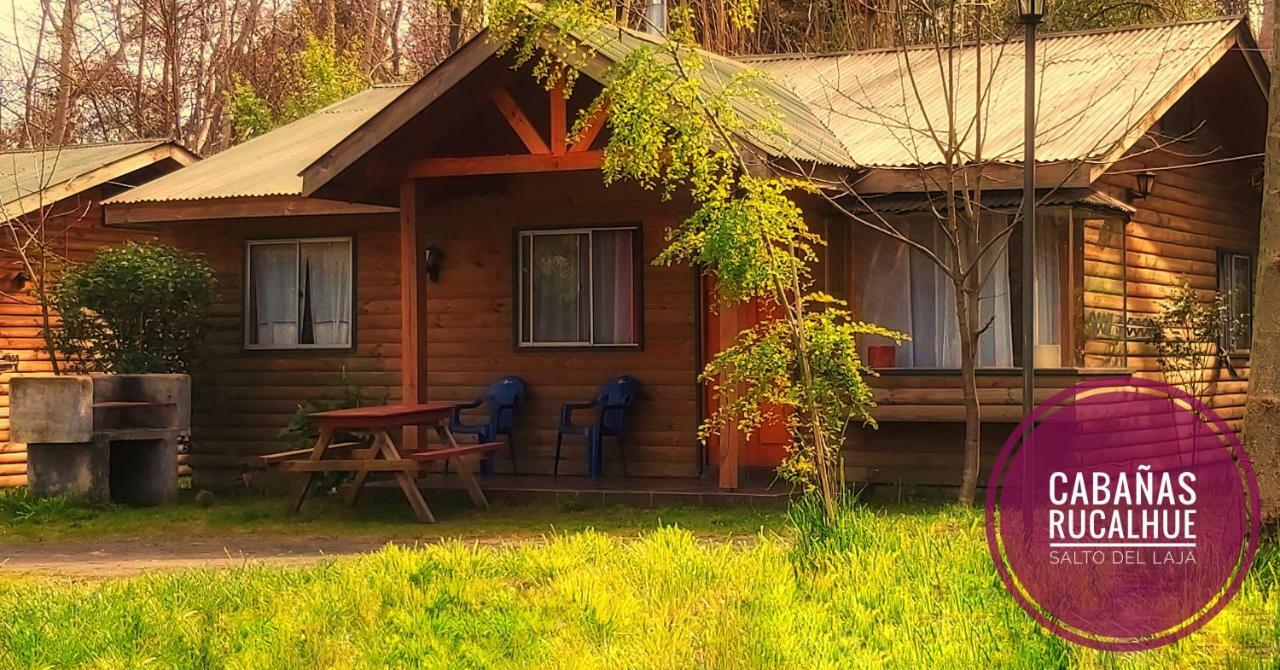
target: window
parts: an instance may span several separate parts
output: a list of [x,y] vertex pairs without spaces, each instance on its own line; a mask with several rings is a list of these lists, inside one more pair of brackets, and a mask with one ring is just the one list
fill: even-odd
[[1225,350],[1232,353],[1249,349],[1251,341],[1253,288],[1253,259],[1250,255],[1231,252],[1220,251],[1218,255],[1218,289],[1225,302],[1226,312],[1222,332],[1222,343]]
[[246,252],[245,347],[252,349],[346,348],[352,346],[352,242],[350,238],[316,238],[260,241],[249,241]]
[[518,236],[517,285],[519,311],[517,338],[520,347],[589,346],[630,346],[639,344],[639,310],[637,260],[637,230],[633,228],[582,229],[520,232]]
[[[890,348],[896,367],[919,368],[958,368],[960,364],[960,342],[957,321],[954,287],[950,278],[928,257],[903,242],[873,231],[861,231],[855,246],[859,251],[854,270],[859,295],[858,318],[910,335],[910,339],[896,345],[889,340],[873,336],[863,338],[866,360],[875,360],[868,347]],[[979,319],[986,327],[978,339],[977,364],[981,367],[1012,367],[1013,359],[1008,252],[1005,245],[996,244],[997,251],[984,254],[979,271],[985,277],[979,298]],[[935,220],[928,215],[895,222],[899,229],[913,241],[944,258],[949,252],[949,243]],[[993,216],[982,222],[980,233],[985,244],[1007,226],[1003,216]]]
[[[877,232],[865,230],[856,233],[857,262],[853,264],[858,318],[908,334],[911,339],[900,343],[874,336],[861,337],[864,361],[893,361],[894,367],[951,369],[960,367],[960,344],[953,282],[934,261],[912,246]],[[1020,363],[1021,327],[1021,294],[1020,235],[1010,235],[1002,242],[996,237],[1006,233],[1008,217],[993,212],[980,222],[980,241],[990,249],[983,254],[978,270],[982,285],[978,301],[977,366],[987,368],[1010,368]],[[1064,235],[1072,219],[1070,210],[1045,210],[1037,220],[1034,286],[1036,301],[1035,324],[1036,332],[1035,363],[1038,368],[1061,367],[1063,358],[1063,274],[1067,266]],[[933,216],[912,216],[893,221],[896,228],[916,243],[944,259],[950,256],[950,243]],[[879,349],[873,357],[871,347]]]

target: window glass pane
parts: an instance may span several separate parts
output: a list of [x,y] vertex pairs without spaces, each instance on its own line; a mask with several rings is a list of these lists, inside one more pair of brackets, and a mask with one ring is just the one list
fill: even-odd
[[532,238],[531,260],[532,302],[532,341],[546,343],[564,343],[587,342],[589,334],[584,331],[589,315],[582,294],[582,288],[589,279],[584,266],[587,260],[586,237],[585,232],[559,235],[537,235]]
[[1231,259],[1231,283],[1229,291],[1230,327],[1232,331],[1229,336],[1236,348],[1246,348],[1250,346],[1251,332],[1251,284],[1252,274],[1250,257],[1243,255],[1233,255]]
[[301,288],[302,301],[299,343],[308,344],[341,346],[350,344],[351,322],[352,271],[350,241],[305,242],[301,244],[299,263],[303,284]]
[[593,330],[595,344],[631,344],[637,342],[635,318],[636,310],[635,297],[634,230],[597,230],[592,233]]
[[519,278],[518,287],[519,293],[518,298],[520,313],[520,336],[519,340],[522,344],[532,342],[531,299],[531,253],[533,236],[520,234],[520,245]]
[[1051,357],[1048,353],[1056,349],[1061,340],[1060,265],[1062,247],[1061,228],[1061,214],[1038,217],[1035,244],[1035,340],[1037,347],[1037,365],[1046,365],[1046,361],[1052,357],[1052,367],[1060,365],[1060,355]]
[[294,243],[253,244],[249,248],[250,261],[249,282],[249,343],[257,345],[292,345],[298,342],[298,329],[299,303],[297,262],[298,246]]
[[[857,260],[853,269],[859,297],[858,318],[909,334],[911,339],[895,345],[889,340],[872,336],[863,338],[863,356],[870,360],[869,346],[894,347],[895,366],[953,368],[960,366],[960,346],[953,285],[949,277],[926,255],[887,235],[869,231],[859,231],[855,246]],[[979,298],[979,317],[983,325],[989,324],[978,340],[977,364],[986,367],[1007,367],[1012,365],[1009,271],[1006,244],[997,244],[983,258],[980,269],[984,282]],[[892,221],[893,225],[911,239],[944,258],[949,256],[949,243],[934,219],[919,217],[909,222],[900,220]],[[1005,228],[1002,217],[983,222],[980,232],[984,242]]]

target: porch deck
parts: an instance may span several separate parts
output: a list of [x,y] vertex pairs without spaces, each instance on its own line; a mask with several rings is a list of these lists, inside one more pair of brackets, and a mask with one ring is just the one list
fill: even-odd
[[[567,476],[495,474],[479,478],[480,485],[489,499],[516,502],[549,501],[590,505],[624,505],[642,507],[674,505],[721,506],[751,505],[756,506],[785,505],[792,495],[792,488],[784,482],[763,480],[753,481],[744,480],[742,486],[734,490],[721,490],[713,478],[607,477],[595,480],[582,476]],[[421,476],[418,480],[419,487],[427,491],[453,490],[462,491],[457,477],[447,477],[434,473]],[[380,486],[394,485],[390,481],[375,483]]]

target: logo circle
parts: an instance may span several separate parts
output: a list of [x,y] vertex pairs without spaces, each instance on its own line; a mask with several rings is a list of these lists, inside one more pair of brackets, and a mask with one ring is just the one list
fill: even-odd
[[1135,377],[1115,377],[1082,383],[1053,395],[1022,420],[1004,444],[990,475],[986,493],[988,546],[1002,582],[1025,611],[1051,632],[1083,646],[1110,651],[1147,650],[1177,641],[1210,621],[1236,594],[1257,552],[1260,530],[1258,490],[1252,467],[1238,437],[1212,409],[1177,387]]

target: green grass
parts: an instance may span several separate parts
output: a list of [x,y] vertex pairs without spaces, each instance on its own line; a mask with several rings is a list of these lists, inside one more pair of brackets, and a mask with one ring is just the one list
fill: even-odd
[[0,491],[0,542],[94,539],[129,537],[231,536],[243,534],[290,536],[332,536],[401,539],[452,537],[536,537],[553,532],[569,532],[591,529],[612,534],[632,535],[666,525],[678,525],[698,533],[753,535],[766,527],[781,527],[786,511],[781,509],[671,507],[658,509],[587,506],[578,504],[536,503],[517,505],[495,502],[492,512],[477,511],[461,494],[428,500],[439,522],[428,526],[417,522],[398,492],[381,492],[364,498],[356,509],[348,508],[332,497],[310,498],[299,515],[284,514],[284,496],[220,495],[208,509],[197,506],[190,491],[183,491],[176,506],[145,508],[112,505],[90,508],[63,498],[34,499],[23,489],[4,489]]
[[454,542],[417,549],[390,547],[372,554],[301,568],[247,567],[221,571],[197,571],[98,581],[0,580],[0,667],[195,668],[787,668],[1141,668],[1274,667],[1280,662],[1280,600],[1276,595],[1280,550],[1268,543],[1242,593],[1203,630],[1168,648],[1137,654],[1103,654],[1077,648],[1040,630],[1004,593],[986,553],[980,512],[943,507],[931,510],[855,510],[835,531],[809,542],[766,531],[749,544],[706,543],[684,528],[662,527],[634,539],[588,530],[555,534],[548,542],[495,547]]

